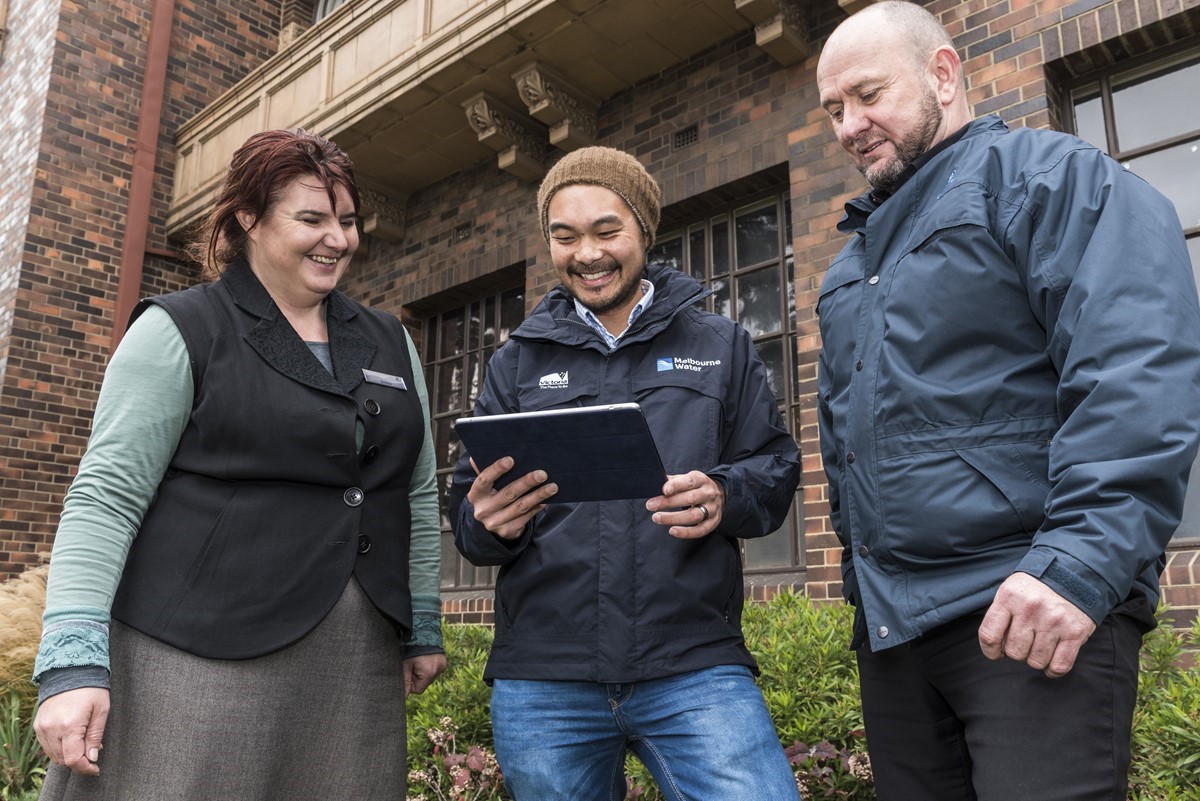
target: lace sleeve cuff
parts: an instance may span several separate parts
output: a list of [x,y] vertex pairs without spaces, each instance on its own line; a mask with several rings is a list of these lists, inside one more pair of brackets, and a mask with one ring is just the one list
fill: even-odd
[[49,625],[44,628],[34,668],[34,684],[39,683],[41,676],[50,670],[69,667],[94,666],[109,670],[108,627],[100,623],[83,620],[68,620]]
[[414,610],[412,632],[404,643],[407,652],[411,649],[434,649],[428,652],[439,652],[443,646],[440,612],[420,610]]

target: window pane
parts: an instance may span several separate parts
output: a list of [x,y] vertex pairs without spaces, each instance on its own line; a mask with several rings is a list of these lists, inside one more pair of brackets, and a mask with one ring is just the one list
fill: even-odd
[[790,248],[786,263],[786,295],[787,297],[786,308],[788,316],[788,324],[787,331],[796,331],[796,309],[795,290],[794,261],[790,253]]
[[666,267],[679,270],[683,270],[682,253],[682,236],[673,236],[668,239],[658,241],[647,254],[646,268],[655,267]]
[[482,344],[485,347],[496,344],[497,330],[497,323],[496,314],[497,302],[495,296],[487,298],[484,304]]
[[780,278],[778,267],[772,267],[737,277],[737,293],[738,321],[753,337],[778,332],[782,326],[782,312]]
[[729,270],[729,239],[728,222],[723,218],[714,218],[712,226],[712,237],[711,276],[725,275]]
[[756,343],[756,347],[760,356],[766,367],[768,382],[773,391],[777,401],[783,401],[786,382],[785,366],[783,349],[781,340],[778,338]]
[[435,327],[435,322],[436,318],[428,318],[423,326],[422,345],[422,359],[427,365],[435,360],[437,333]]
[[334,10],[342,5],[347,0],[318,0],[314,12],[314,21],[319,21],[329,14]]
[[461,444],[452,426],[454,417],[447,416],[436,420],[433,424],[434,431],[436,463],[440,466],[453,467],[461,456]]
[[1196,189],[1196,180],[1200,173],[1200,138],[1144,157],[1123,161],[1122,165],[1147,181],[1164,194],[1174,203],[1182,225],[1185,229],[1200,226],[1200,193]]
[[731,309],[729,280],[725,278],[715,279],[710,283],[713,291],[714,312],[732,319]]
[[467,374],[468,384],[468,396],[462,410],[464,412],[469,412],[473,410],[475,402],[482,388],[483,365],[478,351],[468,355],[468,370]]
[[1097,85],[1093,84],[1089,87],[1076,93],[1075,106],[1074,110],[1076,135],[1104,152],[1110,152],[1106,139],[1102,104]]
[[444,530],[441,536],[441,564],[440,575],[442,586],[453,586],[455,582],[456,569],[459,561],[459,555],[455,546],[453,534]]
[[466,348],[468,350],[475,350],[480,347],[481,325],[481,303],[477,301],[470,304],[468,308],[468,330]]
[[703,282],[707,276],[706,231],[702,225],[689,233],[689,272],[695,278]]
[[766,537],[743,540],[745,551],[747,568],[790,567],[794,565],[792,544],[797,504],[793,504],[789,510],[783,526]]
[[445,358],[462,352],[464,343],[464,309],[460,308],[446,313],[442,316],[441,333],[441,346],[440,357]]
[[462,360],[460,358],[438,365],[437,369],[438,379],[436,387],[436,399],[435,414],[459,411],[462,407],[461,389],[462,385]]
[[769,205],[738,214],[735,220],[737,265],[740,270],[769,260],[776,260],[779,256],[779,231],[778,208],[773,200]]
[[525,318],[524,287],[506,291],[501,296],[501,326],[499,334],[499,342],[507,341],[511,331],[518,327]]
[[[447,507],[446,498],[452,483],[452,473],[448,472],[437,477],[437,481],[439,496],[440,522],[440,526],[444,532],[450,529],[450,523],[449,518],[446,512]],[[446,568],[443,563],[443,570]]]
[[1196,102],[1196,87],[1200,86],[1200,59],[1177,65],[1165,72],[1119,78],[1113,81],[1113,109],[1116,122],[1118,145],[1124,151],[1150,144],[1194,131],[1200,130],[1200,103]]

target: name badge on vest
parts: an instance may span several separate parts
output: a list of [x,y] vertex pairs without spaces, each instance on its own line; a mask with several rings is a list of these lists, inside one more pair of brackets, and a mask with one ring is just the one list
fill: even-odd
[[406,382],[401,377],[362,368],[362,371],[365,381],[369,383],[403,390],[407,390]]

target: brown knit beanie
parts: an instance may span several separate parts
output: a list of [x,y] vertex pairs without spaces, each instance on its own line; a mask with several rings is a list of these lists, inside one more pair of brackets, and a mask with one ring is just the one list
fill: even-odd
[[558,190],[568,185],[581,184],[599,185],[609,189],[621,197],[634,213],[645,235],[647,250],[653,245],[661,214],[661,198],[659,186],[637,159],[623,151],[601,146],[590,146],[570,152],[549,170],[540,187],[537,200],[545,241],[550,242],[548,207],[552,197]]

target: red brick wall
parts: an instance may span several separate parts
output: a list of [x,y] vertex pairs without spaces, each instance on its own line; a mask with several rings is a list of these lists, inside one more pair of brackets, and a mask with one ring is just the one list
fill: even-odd
[[[803,459],[803,495],[807,561],[806,592],[819,599],[840,599],[840,547],[828,524],[826,485],[818,447],[815,410],[815,363],[820,344],[814,309],[823,273],[844,242],[834,228],[846,200],[862,191],[863,181],[835,141],[818,105],[814,81],[818,47],[804,63],[784,69],[761,52],[749,34],[703,54],[603,103],[599,115],[601,143],[635,152],[661,183],[669,205],[780,164],[787,165],[791,185],[793,241],[796,258],[798,349],[803,408],[799,436]],[[1046,77],[1048,60],[1056,81],[1139,49],[1139,45],[1180,39],[1196,30],[1197,2],[1185,13],[1177,3],[1014,2],[945,2],[928,4],[948,26],[965,58],[970,100],[977,114],[998,113],[1015,126],[1057,127],[1058,110]],[[375,248],[370,256],[368,296],[390,306],[420,303],[424,298],[521,260],[527,264],[528,303],[532,304],[555,282],[537,231],[533,187],[503,176],[490,161],[410,200],[406,244],[393,248]],[[1185,622],[1200,608],[1200,554],[1187,543],[1173,546],[1166,578],[1168,599]],[[466,593],[448,598],[447,619],[467,622],[490,619],[488,593]],[[675,153],[670,148],[672,133],[693,124],[699,125],[699,143]],[[830,4],[814,21],[815,39],[823,40],[842,15]],[[471,224],[472,240],[456,245],[449,239],[456,226]],[[753,598],[768,598],[777,587],[754,586]]]
[[[46,20],[53,41],[49,85],[42,108],[26,115],[44,118],[39,140],[25,146],[38,160],[21,263],[1,274],[19,274],[19,288],[7,306],[13,311],[7,365],[0,388],[0,457],[3,461],[0,505],[0,575],[18,572],[50,547],[64,493],[85,447],[102,371],[107,360],[136,129],[152,5],[152,0],[113,0],[104,3],[64,0],[57,20]],[[173,137],[176,128],[276,51],[278,34],[279,2],[244,3],[233,0],[176,0],[163,120],[159,138],[148,248],[169,255],[163,228],[174,158]],[[180,287],[190,274],[165,256],[147,257],[146,293]],[[32,8],[52,8],[57,4],[17,0],[9,12],[38,20]],[[7,82],[13,51],[3,67]]]
[[[6,381],[11,372],[7,367],[10,337],[21,276],[25,233],[30,210],[39,139],[55,39],[57,17],[55,4],[32,0],[11,0],[8,10],[8,35],[4,44],[3,62],[0,66],[0,107],[7,110],[0,125],[0,160],[5,166],[0,173],[0,195],[4,200],[0,213],[0,381]],[[18,438],[0,428],[0,482],[6,497],[0,501],[0,530],[6,531],[25,510],[15,496],[26,474],[17,463],[25,458]],[[12,392],[0,392],[0,418],[12,416],[17,400],[11,393],[28,395],[30,391],[25,383],[14,382]]]
[[[8,456],[0,515],[6,534],[0,573],[28,561],[29,550],[48,546],[63,488],[82,447],[109,329],[127,159],[149,0],[96,5],[66,2],[47,114],[56,116],[46,132],[21,296],[13,306],[18,311],[13,363],[0,392],[0,455]],[[813,53],[803,62],[783,69],[756,47],[749,32],[604,102],[599,117],[602,143],[634,151],[662,183],[668,205],[784,164],[790,179],[798,313],[799,365],[803,402],[801,429],[808,592],[819,599],[840,597],[839,547],[828,525],[826,490],[817,441],[814,401],[818,333],[813,311],[821,277],[844,240],[833,230],[844,202],[862,189],[862,181],[834,140],[818,106],[813,79],[819,44],[843,15],[832,0],[813,5]],[[1057,82],[1118,59],[1200,33],[1200,0],[1005,0],[1001,2],[934,0],[926,5],[943,18],[965,58],[969,99],[976,113],[999,113],[1015,126],[1058,127]],[[530,306],[555,282],[537,226],[533,186],[497,170],[490,158],[406,200],[406,238],[397,245],[371,240],[369,254],[356,260],[347,291],[407,319],[453,297],[454,288],[514,265],[525,266]],[[167,252],[161,222],[173,163],[171,137],[177,126],[274,51],[281,3],[178,1],[150,245]],[[1173,546],[1167,571],[1168,595],[1185,621],[1200,609],[1200,551],[1192,544]],[[147,260],[145,293],[178,287],[191,273],[158,255]],[[491,606],[485,593],[455,599],[450,618],[485,619]],[[669,146],[675,130],[698,124],[699,142],[674,153]],[[101,84],[80,80],[82,66],[100,64],[114,78]],[[72,169],[70,159],[84,159],[90,170]],[[756,597],[771,595],[772,586],[754,588]]]

